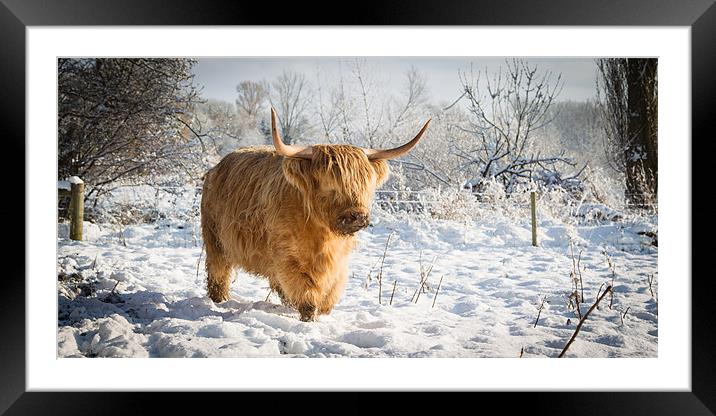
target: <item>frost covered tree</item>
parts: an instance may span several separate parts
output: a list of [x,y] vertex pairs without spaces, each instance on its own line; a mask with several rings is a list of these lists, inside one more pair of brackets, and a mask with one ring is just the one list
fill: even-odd
[[268,97],[272,106],[276,109],[278,120],[278,126],[281,136],[286,144],[291,144],[302,137],[310,128],[309,111],[311,103],[311,95],[310,86],[304,74],[298,72],[286,70],[271,83]]
[[423,114],[416,114],[423,110],[428,99],[428,91],[425,77],[418,69],[413,66],[408,69],[405,73],[405,78],[403,86],[404,93],[402,97],[398,97],[388,101],[386,114],[387,116],[387,129],[386,134],[389,140],[399,142],[405,139],[403,136],[405,127],[414,130],[415,126],[411,124]]
[[384,118],[386,101],[388,97],[381,88],[375,69],[370,67],[366,61],[361,59],[356,59],[351,64],[351,75],[353,76],[356,89],[355,99],[357,108],[357,115],[354,125],[354,132],[352,140],[357,142],[366,147],[373,148],[381,147],[385,138],[380,131],[385,124]]
[[320,80],[320,75],[317,75],[317,92],[316,113],[318,121],[318,125],[322,135],[320,141],[328,143],[336,143],[336,133],[340,127],[341,123],[340,105],[341,97],[338,89],[332,89],[326,92]]
[[537,66],[520,59],[505,60],[506,67],[502,67],[495,73],[474,71],[471,67],[469,74],[463,71],[459,74],[463,93],[461,97],[467,100],[469,119],[467,124],[455,126],[472,138],[469,142],[456,142],[453,151],[463,161],[458,167],[459,172],[470,173],[475,177],[468,182],[470,186],[479,188],[484,181],[493,179],[502,183],[509,192],[517,183],[536,182],[547,185],[563,185],[580,174],[581,170],[570,176],[565,176],[566,169],[575,167],[576,163],[562,151],[557,154],[543,154],[534,143],[535,133],[552,121],[553,113],[549,111],[563,86],[560,74],[556,75],[549,71],[539,71]]
[[[417,129],[432,115],[438,114],[439,109],[429,105],[429,93],[425,75],[412,65],[404,72],[398,93],[391,96],[384,93],[387,88],[379,85],[375,90],[383,99],[377,98],[360,100],[366,102],[373,102],[378,114],[374,119],[375,127],[370,141],[377,147],[390,147],[399,145],[414,136]],[[441,135],[437,133],[440,129],[440,120],[433,116],[433,120],[425,138],[420,145],[400,159],[392,160],[391,164],[401,169],[403,185],[407,188],[417,189],[427,187],[449,185],[450,181],[444,169],[447,165],[441,156],[446,154],[444,146],[445,141],[440,139]],[[362,98],[364,89],[360,88],[359,93]]]
[[[363,147],[376,148],[396,146],[413,137],[429,116],[440,109],[430,106],[426,78],[417,68],[411,67],[406,70],[399,84],[391,85],[381,75],[380,68],[363,59],[354,59],[345,63],[345,71],[341,68],[340,75],[334,84],[328,84],[321,78],[320,67],[316,73],[317,97],[315,111],[322,136],[318,141],[333,143],[345,143]],[[436,131],[438,122],[435,118],[425,138],[417,148],[398,160],[390,160],[395,172],[403,172],[393,175],[387,186],[408,187],[416,188],[450,184],[443,169],[447,166],[439,156],[446,153],[435,152],[439,147]]]
[[100,58],[90,59],[60,58],[58,64],[58,177],[79,176],[89,185],[88,197],[112,186],[118,181],[128,179],[144,181],[152,179],[156,174],[173,172],[191,176],[196,173],[195,164],[199,152],[196,143],[204,138],[192,133],[192,109],[199,100],[191,71],[195,61],[184,59],[118,59]]
[[204,137],[206,137],[207,146],[203,149],[206,152],[221,155],[228,153],[239,145],[241,132],[240,118],[235,105],[229,102],[214,99],[210,99],[205,102],[198,104],[195,109],[195,116],[193,120],[192,127]]
[[236,106],[237,106],[239,112],[243,112],[247,117],[255,119],[259,116],[264,104],[268,97],[268,91],[269,89],[265,82],[259,82],[246,80],[239,83],[236,88],[237,92]]
[[214,161],[218,162],[218,157],[223,156],[241,147],[267,144],[271,143],[270,131],[265,118],[259,113],[250,114],[244,109],[239,108],[233,103],[215,99],[210,99],[205,102],[197,105],[193,125],[196,131],[207,138],[206,150]]
[[607,168],[608,162],[604,156],[604,128],[598,104],[594,99],[586,101],[567,101],[555,102],[551,109],[552,122],[540,132],[540,138],[543,143],[542,148],[549,149],[553,152],[563,149],[567,151],[570,156],[581,165],[588,162],[592,167],[602,167]]
[[343,143],[372,148],[377,147],[386,139],[384,132],[386,124],[385,113],[385,107],[389,97],[383,84],[377,75],[377,70],[364,59],[356,59],[340,63],[340,75],[335,85],[326,87],[320,76],[320,69],[317,74],[317,95],[318,101],[315,109],[321,130],[326,141],[330,143]]
[[657,58],[607,58],[596,61],[599,69],[598,89],[602,114],[605,126],[605,148],[611,167],[624,174],[627,200],[631,204],[639,206],[655,202],[658,190],[658,163],[657,78]]
[[396,137],[410,138],[414,135],[415,126],[425,121],[428,116],[432,117],[432,121],[424,139],[405,157],[392,163],[400,165],[401,171],[405,177],[404,183],[413,190],[427,188],[450,187],[459,185],[460,180],[454,175],[455,167],[461,161],[451,151],[452,144],[459,140],[462,132],[454,130],[454,125],[464,121],[464,112],[457,108],[446,111],[435,105],[426,104],[415,111],[408,121],[396,130]]

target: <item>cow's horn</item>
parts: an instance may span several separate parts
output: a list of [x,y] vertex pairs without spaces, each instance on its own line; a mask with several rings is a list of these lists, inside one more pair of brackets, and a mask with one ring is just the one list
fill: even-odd
[[273,144],[278,154],[287,157],[293,157],[307,159],[312,159],[312,150],[310,146],[297,146],[284,144],[278,132],[276,124],[276,113],[273,107],[271,109],[271,127],[273,142]]
[[393,159],[403,155],[412,149],[416,145],[427,129],[432,119],[429,119],[415,137],[407,143],[401,146],[391,149],[364,149],[365,152],[369,160],[384,159]]

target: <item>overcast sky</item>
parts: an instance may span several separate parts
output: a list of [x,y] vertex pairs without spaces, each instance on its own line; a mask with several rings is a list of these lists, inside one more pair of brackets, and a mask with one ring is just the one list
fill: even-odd
[[[194,69],[196,83],[203,88],[202,96],[232,102],[236,99],[236,85],[243,80],[273,80],[285,69],[303,72],[309,81],[315,84],[317,69],[320,70],[321,78],[329,83],[339,80],[341,72],[346,76],[350,75],[350,64],[357,58],[329,57],[300,57],[274,58],[259,57],[255,58],[200,58]],[[416,67],[426,78],[428,90],[433,102],[446,103],[454,101],[461,93],[458,75],[458,70],[469,70],[472,63],[474,70],[482,70],[496,71],[500,65],[504,66],[505,58],[460,57],[367,57],[366,63],[373,77],[377,77],[378,81],[392,89],[391,93],[400,94],[405,88],[405,73],[412,66]],[[526,58],[532,64],[536,64],[539,69],[561,74],[564,82],[564,87],[558,100],[584,101],[595,96],[596,66],[592,58],[573,58]]]

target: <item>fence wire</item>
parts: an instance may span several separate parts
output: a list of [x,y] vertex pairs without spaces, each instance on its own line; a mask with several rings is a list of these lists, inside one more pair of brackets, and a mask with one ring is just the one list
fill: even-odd
[[[86,215],[98,221],[105,221],[127,223],[133,222],[186,221],[195,221],[199,218],[202,188],[189,186],[169,186],[129,185],[116,187],[109,195],[105,195],[98,201],[88,201],[85,208]],[[444,199],[446,194],[436,190],[377,190],[373,202],[373,207],[392,213],[434,214],[438,211],[454,208],[455,201]],[[468,201],[480,206],[497,208],[507,206],[519,209],[529,209],[529,192],[508,193],[499,195],[464,190],[450,195],[460,197],[462,202]],[[658,208],[656,203],[632,203],[634,198],[626,195],[623,209],[656,212]],[[571,201],[564,207],[573,210],[576,216],[579,207],[584,201]],[[61,198],[58,202],[58,217],[64,218],[66,201]],[[538,193],[538,207],[542,202],[542,195]]]

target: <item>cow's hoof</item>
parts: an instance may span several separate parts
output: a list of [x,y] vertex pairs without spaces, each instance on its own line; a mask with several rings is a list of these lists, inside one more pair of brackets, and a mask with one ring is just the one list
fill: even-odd
[[318,316],[317,308],[313,306],[304,306],[299,308],[300,320],[304,322],[312,322],[317,320]]

